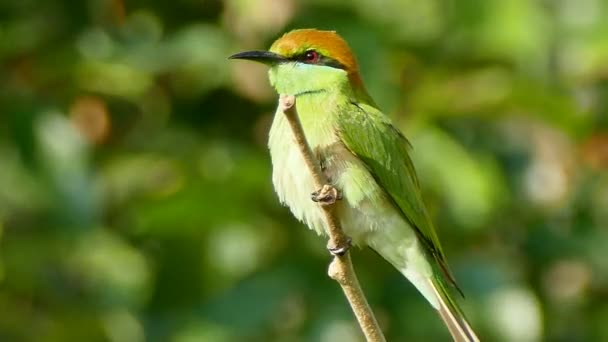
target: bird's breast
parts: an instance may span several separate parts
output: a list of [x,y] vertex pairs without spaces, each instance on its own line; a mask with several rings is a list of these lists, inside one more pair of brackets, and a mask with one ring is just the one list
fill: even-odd
[[[311,173],[294,138],[290,125],[282,112],[277,111],[272,124],[269,136],[269,146],[273,168],[272,180],[276,192],[281,202],[289,207],[295,217],[320,234],[325,233],[324,215],[318,205],[311,200],[311,193],[316,190]],[[328,122],[314,122],[300,115],[305,111],[304,106],[298,105],[298,111],[308,144],[315,153],[315,160],[318,152],[338,141],[332,131],[332,125]]]
[[[298,99],[298,112],[307,141],[313,152],[316,161],[322,167],[324,174],[331,184],[341,192],[343,199],[337,203],[336,211],[347,234],[352,237],[355,243],[363,240],[369,232],[376,230],[378,226],[400,219],[386,198],[385,194],[363,163],[347,149],[339,138],[334,113],[326,100],[325,106],[317,106],[309,102]],[[273,168],[272,182],[280,201],[288,206],[295,217],[320,234],[326,234],[324,214],[319,205],[311,200],[311,193],[316,190],[313,179],[293,135],[290,125],[282,112],[276,111],[269,137],[269,146]]]

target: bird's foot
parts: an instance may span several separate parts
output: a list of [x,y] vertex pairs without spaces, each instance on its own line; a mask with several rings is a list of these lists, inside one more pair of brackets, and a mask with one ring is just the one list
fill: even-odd
[[342,199],[341,195],[335,187],[325,184],[321,189],[311,193],[311,199],[316,202],[322,205],[332,205],[338,200]]
[[331,241],[328,243],[327,248],[330,253],[334,256],[343,256],[352,246],[352,240],[350,237],[346,237],[346,240],[342,244],[338,246],[334,246]]

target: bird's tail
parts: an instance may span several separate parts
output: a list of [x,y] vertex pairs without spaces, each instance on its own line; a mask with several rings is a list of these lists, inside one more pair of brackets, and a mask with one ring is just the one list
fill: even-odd
[[456,302],[451,297],[441,280],[431,278],[429,281],[431,286],[439,300],[439,306],[437,310],[440,316],[449,330],[454,341],[459,342],[479,342],[479,339],[467,321],[466,318]]

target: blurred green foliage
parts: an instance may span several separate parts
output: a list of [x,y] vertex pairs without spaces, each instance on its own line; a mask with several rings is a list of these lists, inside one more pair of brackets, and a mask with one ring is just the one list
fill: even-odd
[[[284,31],[298,27],[334,28],[350,42],[360,61],[363,77],[373,97],[409,137],[425,194],[451,264],[468,298],[461,303],[479,334],[486,341],[608,341],[608,27],[608,0],[511,1],[449,0],[316,1],[228,0],[131,1],[111,0],[59,1],[0,1],[0,341],[350,341],[362,338],[338,286],[327,278],[325,242],[296,222],[275,198],[270,181],[271,166],[265,144],[276,96],[268,85],[264,66],[226,60],[232,52],[265,48]],[[366,294],[390,340],[433,341],[450,339],[435,313],[405,279],[372,252],[355,249],[354,262]]]

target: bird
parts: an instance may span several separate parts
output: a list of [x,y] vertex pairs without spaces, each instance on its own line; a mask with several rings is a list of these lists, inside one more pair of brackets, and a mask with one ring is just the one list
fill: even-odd
[[[380,110],[367,91],[360,74],[357,60],[347,42],[335,31],[312,29],[296,29],[286,33],[276,40],[268,50],[256,50],[237,53],[228,58],[247,60],[263,63],[269,67],[269,81],[278,94],[295,96],[300,123],[317,165],[333,188],[338,191],[335,200],[335,212],[344,231],[355,245],[370,247],[407,278],[438,313],[455,341],[475,341],[479,340],[456,301],[450,295],[450,286],[461,292],[449,268],[437,234],[422,197],[421,188],[410,154],[411,145],[389,117]],[[320,235],[328,235],[321,207],[310,198],[322,201],[317,190],[286,118],[279,106],[274,116],[269,133],[268,145],[272,164],[272,181],[280,202],[288,206],[294,216]]]

